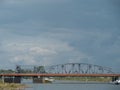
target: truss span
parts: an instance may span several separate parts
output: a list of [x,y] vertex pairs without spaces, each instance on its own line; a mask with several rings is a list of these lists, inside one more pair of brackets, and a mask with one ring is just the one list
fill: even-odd
[[19,73],[26,73],[24,72],[29,73],[41,73],[56,74],[111,74],[113,73],[111,68],[99,66],[100,65],[95,65],[84,63],[65,63],[67,64],[63,64],[48,66],[32,66],[28,65],[30,66],[24,65],[25,66],[19,65],[17,65],[16,68],[16,72]]
[[47,67],[45,68],[47,69],[45,69],[47,73],[62,74],[104,74],[113,73],[111,68],[99,66],[100,65],[95,65],[84,63],[66,63],[68,64],[63,64],[55,65]]

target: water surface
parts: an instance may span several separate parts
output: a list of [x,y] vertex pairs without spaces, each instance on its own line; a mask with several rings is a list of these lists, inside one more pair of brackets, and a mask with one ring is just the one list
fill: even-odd
[[30,82],[27,84],[31,87],[29,88],[24,89],[27,90],[120,90],[120,85],[116,85],[105,83],[91,83],[93,84],[87,83],[63,83],[59,82],[61,83],[46,84],[33,84]]

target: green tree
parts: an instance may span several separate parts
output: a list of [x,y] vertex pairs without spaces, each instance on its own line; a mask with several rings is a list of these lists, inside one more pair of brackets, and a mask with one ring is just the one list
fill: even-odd
[[38,67],[34,67],[34,72],[37,73],[45,73],[45,69],[44,66],[36,66]]

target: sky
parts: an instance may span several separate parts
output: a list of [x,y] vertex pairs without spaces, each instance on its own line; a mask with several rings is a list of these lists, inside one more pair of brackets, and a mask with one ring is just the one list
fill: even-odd
[[21,65],[51,65],[69,63],[86,63],[98,65],[112,68],[113,71],[120,72],[120,15],[120,0],[0,0],[0,68],[13,67],[18,64]]

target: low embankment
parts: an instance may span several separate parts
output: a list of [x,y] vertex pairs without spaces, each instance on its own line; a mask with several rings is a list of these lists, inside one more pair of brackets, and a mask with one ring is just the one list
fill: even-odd
[[9,83],[5,83],[0,80],[0,90],[20,90],[25,88],[25,85],[21,84]]

